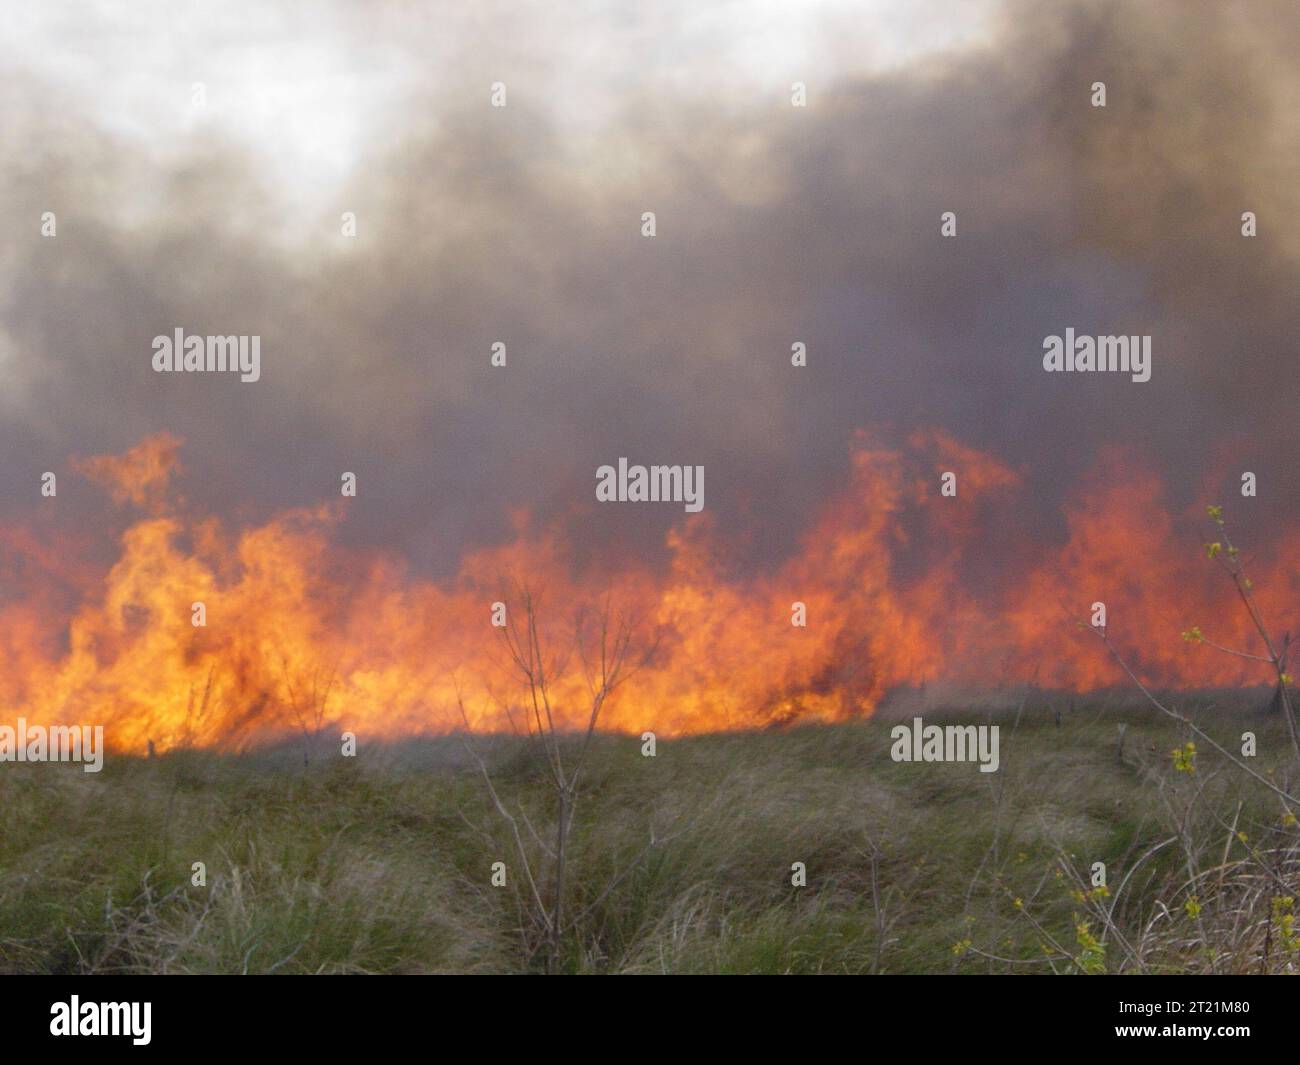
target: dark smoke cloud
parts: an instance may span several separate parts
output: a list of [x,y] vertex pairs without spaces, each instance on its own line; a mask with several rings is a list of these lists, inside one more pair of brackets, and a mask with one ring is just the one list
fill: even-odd
[[[186,495],[214,513],[244,517],[337,496],[340,472],[356,471],[361,491],[343,536],[396,549],[427,569],[447,571],[465,548],[508,536],[515,507],[567,524],[583,558],[655,552],[680,510],[595,506],[594,468],[617,459],[705,465],[707,507],[747,561],[788,552],[819,502],[841,484],[857,427],[939,425],[1025,471],[1035,504],[1017,519],[1052,529],[1057,505],[1112,442],[1149,454],[1182,497],[1210,480],[1228,490],[1243,467],[1261,474],[1260,522],[1293,520],[1300,496],[1295,419],[1300,139],[1293,116],[1300,89],[1300,18],[1290,3],[1197,4],[1009,4],[986,41],[876,72],[845,69],[829,23],[824,46],[838,60],[833,80],[809,69],[810,107],[791,109],[785,72],[748,96],[622,78],[613,96],[589,102],[604,118],[584,125],[582,96],[553,100],[552,43],[575,26],[487,20],[415,34],[383,4],[363,18],[343,8],[301,34],[343,41],[360,63],[399,54],[413,72],[372,112],[348,179],[304,222],[286,225],[284,176],[242,141],[200,128],[166,143],[124,133],[32,64],[4,74],[0,184],[9,236],[0,309],[1,512],[30,510],[43,469],[70,471],[68,456],[117,452],[162,429],[185,437]],[[182,325],[188,332],[262,335],[262,380],[256,385],[150,371],[150,339]],[[1154,335],[1153,380],[1044,374],[1041,339],[1070,325],[1082,333]],[[75,518],[97,490],[70,478],[58,504]],[[486,86],[499,75],[509,85],[509,107],[489,109]],[[58,239],[38,237],[40,211],[59,212]],[[508,343],[509,369],[488,366],[491,341]],[[1260,237],[1239,236],[1241,211],[1258,212]],[[809,369],[788,365],[793,340],[809,344]],[[343,210],[359,215],[355,242],[337,235]],[[958,239],[938,235],[944,210],[958,213]],[[453,42],[422,70],[422,50],[451,34]],[[639,236],[643,210],[657,212],[659,236]],[[1107,83],[1108,107],[1089,106],[1092,82]],[[93,25],[70,46],[95,49]],[[707,50],[682,61],[708,66]]]

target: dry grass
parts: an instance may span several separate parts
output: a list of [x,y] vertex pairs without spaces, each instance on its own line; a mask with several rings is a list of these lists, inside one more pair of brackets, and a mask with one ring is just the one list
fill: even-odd
[[[599,737],[591,753],[589,783],[574,817],[570,912],[581,917],[564,944],[564,971],[655,972],[751,972],[1292,971],[1300,957],[1285,898],[1300,895],[1300,832],[1272,793],[1201,752],[1195,774],[1175,770],[1170,752],[1189,738],[1151,712],[1097,700],[1057,717],[1049,700],[1031,695],[1018,719],[1009,708],[985,710],[1003,725],[1001,773],[980,775],[973,765],[899,765],[889,760],[889,721],[660,742],[657,758],[642,758],[635,738]],[[488,883],[492,861],[512,862],[512,847],[459,743],[452,739],[378,748],[304,770],[294,749],[241,757],[186,752],[152,761],[113,758],[97,777],[66,765],[0,767],[0,970],[34,972],[518,972],[541,967],[525,950],[517,877],[501,889]],[[1255,767],[1294,795],[1288,738],[1280,720],[1239,706],[1191,708],[1200,724],[1234,751],[1247,728],[1260,737]],[[541,820],[546,817],[547,782],[514,740],[484,744],[501,795]],[[686,831],[643,855],[650,824],[685,826]],[[1106,862],[1108,892],[1093,892],[1087,875],[1094,861]],[[808,887],[790,886],[794,861],[807,864]],[[194,861],[207,864],[207,887],[189,884]],[[1116,756],[1119,723],[1126,722],[1125,761]]]

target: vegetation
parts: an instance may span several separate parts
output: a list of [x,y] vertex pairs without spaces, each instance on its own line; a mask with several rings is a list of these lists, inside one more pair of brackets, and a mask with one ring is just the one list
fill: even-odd
[[[925,721],[993,722],[1002,725],[1001,771],[982,775],[974,764],[903,764],[890,761],[890,708],[862,723],[659,741],[656,757],[642,757],[640,737],[595,736],[585,758],[583,800],[572,811],[566,910],[573,920],[554,965],[560,972],[1287,972],[1300,962],[1294,899],[1300,895],[1300,827],[1274,790],[1241,771],[1187,727],[1124,694],[1079,703],[1026,691],[996,709],[927,707]],[[296,747],[233,756],[184,749],[155,759],[110,758],[99,775],[72,765],[8,765],[0,775],[0,970],[11,972],[544,972],[514,840],[484,787],[480,756],[503,803],[541,822],[554,817],[554,782],[523,739],[478,737],[472,752],[450,737],[360,749],[355,759],[323,753],[306,768]],[[1256,733],[1258,754],[1244,759],[1263,778],[1294,794],[1290,731],[1263,688],[1258,693],[1177,702],[1196,727],[1240,759],[1243,731]],[[648,830],[674,824],[672,836],[647,852]],[[791,886],[794,862],[806,863],[807,887]],[[506,886],[492,886],[490,867],[505,862]],[[192,885],[192,865],[206,865],[206,886]],[[1106,886],[1094,885],[1093,863],[1105,862]]]

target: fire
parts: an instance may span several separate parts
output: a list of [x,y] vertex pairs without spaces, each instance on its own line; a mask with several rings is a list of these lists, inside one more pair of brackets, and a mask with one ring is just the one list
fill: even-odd
[[[1187,687],[1267,682],[1251,663],[1178,638],[1192,624],[1222,645],[1259,650],[1232,586],[1181,529],[1205,508],[1171,513],[1158,478],[1119,452],[1105,457],[1063,512],[1064,532],[1055,543],[1038,543],[1013,520],[1025,486],[1018,471],[937,431],[921,431],[894,445],[862,432],[854,444],[851,478],[813,520],[798,552],[763,572],[737,576],[721,564],[727,543],[708,515],[687,515],[667,538],[668,565],[580,573],[558,536],[519,514],[511,542],[467,554],[454,579],[440,583],[412,578],[397,558],[344,551],[332,538],[350,500],[284,513],[240,529],[193,509],[171,489],[182,442],[164,433],[125,453],[75,464],[131,514],[107,570],[84,561],[92,537],[57,532],[41,522],[1,529],[0,706],[34,724],[104,723],[109,748],[136,751],[188,743],[233,748],[292,732],[308,710],[368,740],[458,728],[460,698],[475,730],[508,730],[521,689],[490,620],[494,601],[510,603],[511,580],[540,592],[542,615],[559,647],[561,622],[581,605],[608,601],[638,616],[651,653],[602,713],[603,729],[665,735],[866,717],[893,687],[940,681],[983,689],[1021,681],[1085,692],[1123,679],[1097,640],[1078,628],[1096,601],[1106,603],[1112,633],[1141,675],[1155,684]],[[1283,627],[1300,586],[1300,538],[1292,534],[1251,555],[1261,609]],[[562,725],[585,726],[582,678],[572,659],[555,692]],[[940,496],[940,472],[958,473],[957,497]],[[807,626],[791,624],[795,603],[803,603]],[[194,603],[203,603],[206,625],[194,625]]]

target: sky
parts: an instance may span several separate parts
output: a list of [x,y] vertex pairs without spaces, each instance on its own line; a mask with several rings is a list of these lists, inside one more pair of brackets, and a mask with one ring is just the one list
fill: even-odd
[[[182,490],[197,508],[241,519],[337,497],[341,471],[356,471],[359,496],[340,537],[397,553],[423,571],[449,573],[469,548],[508,539],[521,510],[565,529],[583,559],[655,558],[681,510],[594,506],[595,469],[618,460],[705,465],[708,516],[733,543],[738,565],[772,562],[792,552],[821,503],[846,482],[854,434],[939,427],[1021,471],[1031,489],[1019,521],[1056,536],[1063,502],[1111,446],[1156,466],[1176,500],[1259,473],[1258,524],[1292,526],[1300,503],[1295,407],[1300,239],[1300,19],[1290,3],[579,3],[568,5],[362,3],[51,3],[9,9],[0,54],[0,414],[0,518],[27,513],[38,500],[41,471],[61,471],[60,520],[87,523],[103,495],[75,472],[74,458],[120,452],[163,430],[184,438]],[[1152,336],[1153,379],[1044,373],[1042,338],[1065,331]],[[151,339],[176,330],[261,336],[262,379],[153,372]],[[1241,212],[1257,213],[1258,236],[1242,237]],[[808,366],[790,366],[793,342],[807,344]],[[496,340],[507,344],[507,367],[488,361]],[[957,236],[940,235],[944,211],[956,213]],[[42,213],[55,212],[57,236],[41,236]],[[806,85],[807,107],[791,106],[792,83]],[[656,213],[656,236],[641,235],[642,212]],[[506,85],[506,107],[491,106],[494,82]]]

